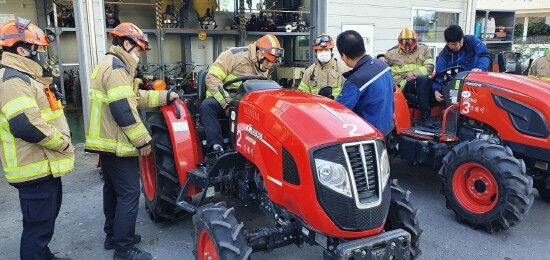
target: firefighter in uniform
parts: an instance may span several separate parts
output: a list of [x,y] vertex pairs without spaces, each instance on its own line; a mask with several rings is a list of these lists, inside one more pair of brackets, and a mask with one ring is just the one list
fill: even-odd
[[0,45],[4,50],[1,62],[0,77],[0,141],[2,145],[0,156],[6,179],[10,184],[18,189],[21,209],[23,217],[23,230],[21,238],[20,251],[20,259],[60,259],[52,254],[48,246],[54,232],[55,222],[61,207],[62,197],[62,189],[61,176],[73,170],[74,166],[74,149],[71,144],[70,131],[60,101],[56,99],[48,100],[46,89],[50,87],[43,77],[43,68],[46,57],[45,49],[54,38],[46,36],[43,31],[26,19],[18,18],[4,24],[0,29]]
[[543,57],[541,57],[534,61],[530,69],[529,70],[529,74],[530,76],[534,76],[540,78],[544,80],[550,81],[550,51],[549,54]]
[[[247,76],[258,75],[267,77],[268,71],[274,63],[280,62],[284,53],[277,38],[271,34],[267,34],[246,47],[234,48],[222,52],[210,67],[206,79],[206,84],[207,88],[206,99],[201,103],[200,112],[201,120],[206,132],[207,145],[215,152],[223,152],[223,142],[222,131],[219,118],[227,118],[226,109],[232,98],[227,91],[222,88],[223,84],[228,81],[243,76]],[[237,88],[241,82],[237,82],[228,88]]]
[[109,51],[101,62],[92,72],[89,96],[89,120],[86,134],[85,151],[101,154],[101,168],[104,176],[103,203],[105,218],[104,232],[107,234],[104,243],[105,249],[115,249],[114,259],[152,259],[151,254],[141,250],[133,245],[141,240],[141,236],[135,234],[135,225],[137,216],[140,191],[140,179],[137,158],[140,154],[144,156],[151,154],[150,136],[138,115],[137,107],[156,107],[165,105],[179,96],[175,93],[164,91],[146,91],[133,88],[133,80],[139,59],[140,54],[150,49],[147,37],[138,27],[130,23],[121,23],[109,33],[113,40]]
[[410,28],[404,28],[398,36],[398,44],[381,56],[381,59],[386,61],[391,68],[394,81],[401,89],[405,93],[417,94],[421,113],[421,120],[420,125],[428,127],[434,127],[434,123],[431,119],[431,115],[430,98],[435,102],[434,92],[432,90],[432,81],[429,77],[434,69],[434,61],[427,45],[417,43],[417,35],[415,31]]
[[333,55],[333,49],[335,45],[333,38],[326,34],[322,34],[316,38],[313,47],[316,54],[316,62],[307,68],[299,85],[297,90],[310,93],[319,94],[333,99],[339,95],[345,80],[342,74],[350,69],[343,63],[338,61]]

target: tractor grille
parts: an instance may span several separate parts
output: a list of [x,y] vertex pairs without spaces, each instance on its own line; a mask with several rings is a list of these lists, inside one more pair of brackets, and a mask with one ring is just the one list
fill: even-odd
[[374,143],[357,143],[359,144],[345,145],[344,146],[354,179],[358,197],[360,203],[364,204],[376,201],[378,199],[379,187],[375,150]]
[[389,207],[390,191],[389,184],[384,190],[380,191],[376,158],[374,142],[360,142],[362,143],[342,144],[337,144],[324,147],[314,150],[312,154],[314,159],[322,159],[343,165],[350,175],[350,165],[351,167],[351,177],[355,183],[352,187],[352,198],[343,195],[319,183],[315,163],[312,164],[314,176],[317,198],[321,206],[330,218],[340,229],[350,231],[368,230],[378,227],[383,224],[386,218]]

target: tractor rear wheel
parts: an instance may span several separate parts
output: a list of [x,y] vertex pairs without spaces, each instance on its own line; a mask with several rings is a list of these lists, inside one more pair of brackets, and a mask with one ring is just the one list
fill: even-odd
[[194,251],[195,259],[202,260],[248,260],[253,248],[249,247],[243,233],[243,223],[238,223],[235,217],[235,212],[234,208],[227,208],[225,202],[220,202],[216,204],[208,204],[200,207],[193,217],[194,231],[193,237],[194,241]]
[[528,212],[533,202],[533,196],[532,192],[533,180],[530,176],[526,175],[526,170],[524,162],[515,158],[511,150],[507,147],[490,143],[484,140],[474,140],[461,143],[454,147],[443,159],[443,165],[438,174],[442,181],[441,192],[445,195],[447,207],[454,211],[459,222],[464,222],[475,228],[483,228],[490,232],[507,230],[520,222]]
[[162,114],[157,111],[146,113],[145,125],[152,137],[151,144],[152,150],[151,155],[140,159],[140,167],[143,186],[143,191],[145,199],[145,205],[151,219],[156,222],[175,219],[182,216],[186,213],[175,205],[180,185],[178,175],[175,164],[171,141],[167,127]]
[[391,182],[391,193],[390,206],[388,216],[384,230],[386,231],[398,229],[400,228],[408,232],[411,236],[410,255],[410,259],[415,259],[422,254],[419,244],[419,239],[423,231],[419,225],[418,216],[418,210],[413,210],[413,207],[410,201],[410,191],[404,191],[398,184],[396,179]]
[[542,177],[541,179],[535,180],[535,184],[534,186],[537,190],[539,194],[542,199],[547,201],[550,202],[550,189],[546,188],[548,179],[547,177]]

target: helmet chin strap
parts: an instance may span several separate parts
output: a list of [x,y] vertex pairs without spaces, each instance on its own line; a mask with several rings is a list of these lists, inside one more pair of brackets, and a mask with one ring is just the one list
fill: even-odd
[[264,72],[267,71],[267,70],[263,68],[263,63],[266,59],[267,58],[263,57],[261,59],[257,57],[257,67],[260,71]]

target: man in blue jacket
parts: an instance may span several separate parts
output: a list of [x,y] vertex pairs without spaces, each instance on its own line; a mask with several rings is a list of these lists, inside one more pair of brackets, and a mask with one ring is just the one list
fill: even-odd
[[375,127],[387,137],[394,128],[393,120],[394,104],[394,97],[393,99],[394,88],[391,70],[387,64],[366,54],[364,42],[362,37],[357,31],[349,30],[338,35],[336,44],[342,60],[347,66],[354,69],[342,74],[347,80],[344,84],[340,94],[336,100],[353,111]]
[[[491,53],[487,51],[486,45],[478,38],[472,35],[464,35],[463,31],[459,25],[450,25],[444,32],[444,36],[446,45],[439,54],[437,59],[435,72],[437,73],[453,66],[462,66],[465,71],[488,71],[491,58]],[[439,102],[443,101],[443,95],[441,94],[442,86],[436,79],[432,87],[437,101]]]

